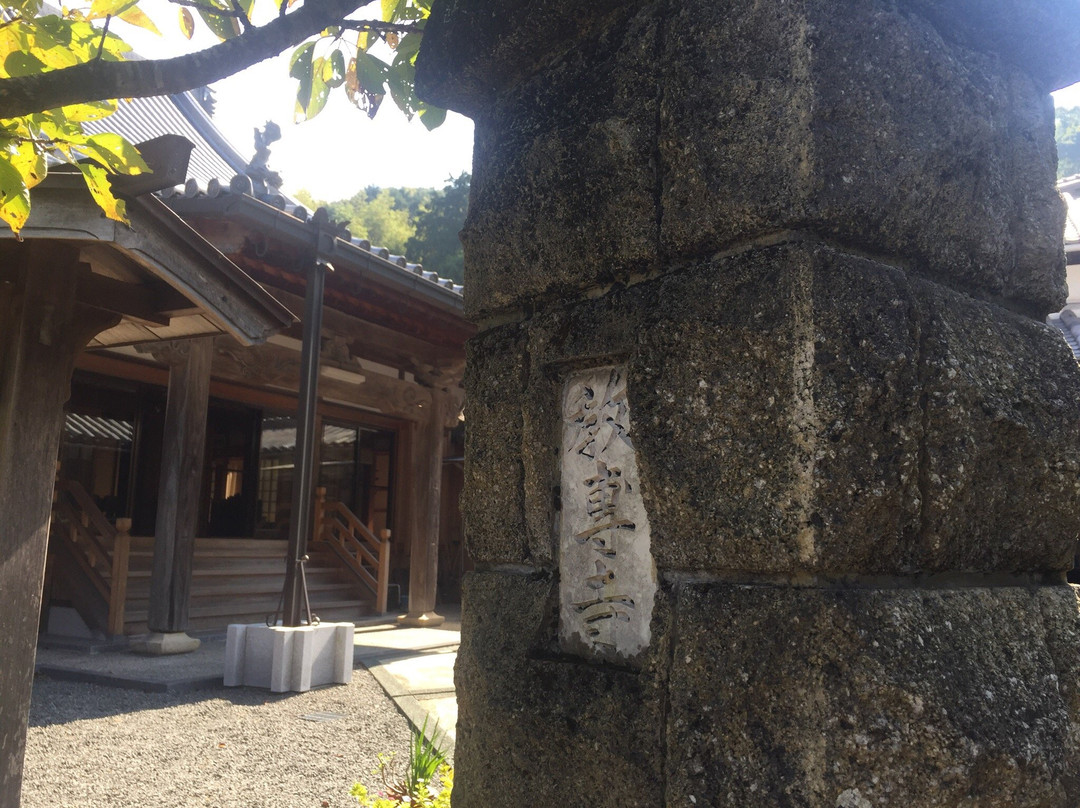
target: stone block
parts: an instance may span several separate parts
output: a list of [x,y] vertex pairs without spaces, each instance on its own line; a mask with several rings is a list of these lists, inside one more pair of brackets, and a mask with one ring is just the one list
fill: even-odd
[[466,311],[472,316],[521,305],[541,294],[561,295],[616,281],[655,263],[657,223],[657,168],[655,160],[658,108],[654,58],[659,26],[652,10],[622,18],[587,43],[581,43],[548,69],[508,91],[485,115],[477,117],[473,182],[469,214],[462,232],[466,267]]
[[905,274],[900,270],[819,247],[792,246],[749,252],[664,280],[650,296],[667,302],[643,336],[630,364],[631,409],[641,421],[639,448],[646,502],[655,537],[653,552],[661,568],[845,574],[920,574],[953,571],[1062,571],[1068,568],[1080,522],[1074,506],[1080,457],[1080,376],[1063,342],[1045,326]]
[[[825,575],[918,575],[957,571],[1059,573],[1068,568],[1080,523],[1075,507],[1080,466],[1080,376],[1062,339],[1044,325],[911,276],[900,269],[805,242],[741,252],[528,320],[526,355],[514,354],[513,367],[528,367],[526,393],[483,433],[513,436],[500,446],[507,469],[521,461],[520,477],[490,465],[485,490],[494,492],[497,481],[529,490],[491,493],[507,510],[486,510],[479,493],[472,506],[477,524],[515,524],[524,502],[529,560],[546,565],[554,556],[561,389],[569,370],[626,361],[630,407],[655,560],[662,569]],[[526,560],[506,552],[490,560]],[[485,452],[488,438],[471,431]]]
[[605,808],[644,808],[664,804],[662,780],[664,748],[664,680],[667,663],[667,625],[671,612],[664,597],[659,597],[653,619],[652,643],[640,670],[592,664],[560,654],[556,641],[557,583],[552,575],[486,571],[467,574],[463,585],[462,636],[455,672],[459,714],[455,752],[455,808],[485,808],[496,805],[543,808],[581,804]]
[[1053,110],[1045,91],[1019,69],[944,37],[930,22],[897,4],[806,1],[779,5],[688,0],[671,16],[664,36],[660,145],[663,174],[661,252],[671,260],[698,258],[736,242],[781,230],[806,230],[862,250],[903,260],[912,271],[981,297],[1005,299],[1042,317],[1064,304],[1063,263],[1060,247],[1063,209],[1054,189]]
[[1076,681],[1080,670],[1080,623],[1075,592],[1069,587],[938,590],[826,590],[716,585],[687,586],[678,594],[677,621],[670,674],[665,804],[819,808],[865,808],[879,805],[1071,808],[1080,802],[1080,715]]
[[466,428],[469,447],[465,463],[465,481],[461,501],[470,556],[479,563],[508,562],[524,563],[529,556],[524,519],[524,487],[522,457],[522,408],[528,370],[524,331],[516,326],[507,326],[486,332],[471,339],[467,345],[466,379]]
[[228,627],[226,642],[224,686],[248,686],[266,688],[274,692],[303,692],[322,685],[349,683],[352,675],[354,627],[353,623],[322,623],[310,626],[289,627],[260,624],[233,624]]

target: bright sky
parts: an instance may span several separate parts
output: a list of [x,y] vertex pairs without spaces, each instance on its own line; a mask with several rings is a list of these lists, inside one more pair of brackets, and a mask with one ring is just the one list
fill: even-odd
[[[332,92],[324,110],[311,121],[293,124],[296,82],[288,76],[289,52],[212,85],[216,97],[215,122],[242,155],[254,154],[253,130],[273,119],[282,129],[282,139],[271,146],[270,167],[281,174],[287,194],[306,188],[317,199],[332,201],[351,196],[366,186],[443,187],[449,178],[471,170],[473,129],[471,120],[451,112],[442,126],[430,132],[417,120],[409,122],[388,97],[373,120],[354,107],[340,88]],[[139,5],[155,22],[165,36],[159,37],[120,24],[116,31],[145,57],[170,56],[216,43],[196,15],[196,36],[190,43],[179,34],[178,9],[163,0],[145,0]],[[378,17],[377,9],[366,16]]]
[[[213,85],[217,101],[215,122],[244,156],[254,153],[253,130],[271,119],[281,126],[283,138],[272,146],[270,166],[282,175],[286,193],[307,189],[315,198],[330,201],[348,197],[369,185],[381,186],[442,187],[450,177],[471,170],[473,129],[471,120],[450,112],[444,125],[430,132],[417,120],[409,123],[388,97],[373,121],[350,104],[341,90],[333,91],[325,109],[313,120],[294,125],[293,114],[296,82],[288,77],[289,52]],[[119,32],[144,56],[170,55],[192,49],[192,44],[178,34],[177,8],[162,0],[146,0],[140,5],[156,22],[166,36],[162,39],[125,26]],[[1058,107],[1080,106],[1080,83],[1053,94]],[[197,20],[196,46],[205,47],[217,41]]]

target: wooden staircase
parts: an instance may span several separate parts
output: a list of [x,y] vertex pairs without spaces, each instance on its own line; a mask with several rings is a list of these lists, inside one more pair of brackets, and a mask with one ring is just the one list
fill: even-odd
[[[62,482],[58,484],[50,547],[50,586],[53,598],[69,600],[90,627],[110,635],[146,633],[154,538],[127,536],[128,519],[119,531],[108,522],[78,483]],[[231,623],[262,623],[277,611],[284,581],[287,541],[281,540],[229,538],[195,540],[189,616],[189,631],[223,630]],[[339,504],[319,500],[318,531],[309,549],[306,575],[311,609],[321,621],[353,621],[385,611],[387,564],[389,552],[388,532],[374,549],[356,551],[354,529],[342,530],[341,524],[357,525],[357,519]],[[373,575],[353,557],[365,553],[375,561]],[[328,520],[322,516],[325,507],[338,516]],[[334,537],[334,544],[321,540],[324,534]]]
[[[195,539],[189,621],[190,631],[223,629],[231,623],[262,623],[277,610],[283,586],[287,543],[281,540],[234,539]],[[374,614],[373,597],[329,551],[312,548],[306,572],[312,611],[323,621],[354,621]],[[146,633],[153,539],[148,537],[133,537],[131,542],[124,630],[126,634]]]

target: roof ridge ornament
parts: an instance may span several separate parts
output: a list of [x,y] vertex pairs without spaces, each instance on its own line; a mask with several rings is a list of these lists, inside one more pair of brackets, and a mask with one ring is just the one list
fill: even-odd
[[279,194],[282,181],[281,175],[269,168],[270,144],[281,139],[281,129],[274,121],[267,121],[262,130],[254,128],[254,140],[255,152],[251,160],[242,173],[251,179],[256,197]]

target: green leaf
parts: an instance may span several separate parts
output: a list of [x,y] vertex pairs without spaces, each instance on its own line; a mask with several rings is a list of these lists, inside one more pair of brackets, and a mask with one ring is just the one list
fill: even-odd
[[42,72],[45,68],[45,64],[33,54],[26,52],[15,52],[8,54],[4,61],[4,69],[9,77],[20,77]]
[[344,57],[340,50],[334,50],[324,65],[323,70],[323,79],[327,86],[331,88],[335,88],[340,86],[345,82],[346,74],[346,69]]
[[381,9],[383,21],[390,22],[395,21],[403,12],[406,5],[406,0],[381,0]]
[[198,13],[208,27],[220,40],[224,41],[240,35],[240,26],[239,22],[235,17],[216,14],[206,9],[199,8]]
[[126,209],[124,202],[113,195],[107,172],[99,166],[93,163],[79,163],[78,166],[83,175],[88,188],[95,202],[102,210],[108,218],[127,224]]
[[446,110],[438,107],[422,104],[418,110],[418,114],[422,123],[430,131],[440,126],[445,121],[446,115]]
[[422,40],[422,35],[418,33],[409,33],[400,40],[397,47],[394,61],[414,61]]
[[310,103],[312,92],[312,59],[315,42],[307,42],[296,49],[291,57],[289,75],[298,80],[298,85],[296,99],[296,116],[298,117],[305,112]]
[[38,17],[33,21],[39,30],[47,33],[57,46],[66,47],[70,46],[72,38],[72,32],[70,22],[55,15],[47,15]]
[[6,4],[22,16],[26,18],[33,18],[39,13],[42,7],[42,0],[14,0]]
[[364,91],[370,93],[383,93],[388,67],[384,62],[366,52],[357,52],[356,71],[359,87]]
[[386,77],[391,96],[396,104],[410,121],[416,112],[419,102],[415,95],[413,80],[415,73],[412,65],[407,63],[391,65],[387,71]]
[[314,60],[311,75],[311,93],[308,103],[302,111],[305,119],[310,120],[319,114],[325,106],[329,95],[330,88],[324,80],[324,66],[327,61],[321,57]]

